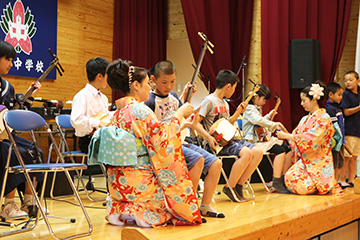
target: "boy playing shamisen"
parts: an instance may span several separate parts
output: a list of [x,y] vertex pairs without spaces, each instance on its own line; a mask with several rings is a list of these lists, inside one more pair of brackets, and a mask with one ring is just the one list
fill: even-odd
[[[245,183],[256,169],[263,157],[263,153],[261,149],[248,142],[242,140],[234,139],[221,149],[218,155],[226,155],[224,156],[234,155],[239,157],[233,165],[230,173],[229,180],[230,186],[224,186],[223,191],[231,200],[235,202],[237,197],[240,201],[246,201],[243,195],[242,188]],[[238,76],[233,72],[229,70],[221,70],[216,77],[216,88],[215,92],[204,98],[200,106],[200,121],[202,120],[204,128],[209,132],[211,127],[218,119],[223,118],[228,119],[232,125],[238,118],[241,113],[239,110],[234,115],[230,117],[229,105],[223,98],[230,98],[233,94],[239,81]],[[242,112],[244,112],[246,108],[246,104],[243,103],[238,106],[242,108]],[[236,196],[234,197],[229,187],[232,187]]]
[[[202,202],[200,206],[201,213],[203,216],[225,218],[224,214],[219,212],[212,208],[210,204],[212,199],[213,194],[218,183],[221,171],[222,163],[217,157],[209,153],[205,150],[193,144],[185,143],[182,146],[183,153],[189,170],[189,174],[195,190],[197,189],[198,184],[201,174],[202,173],[206,174]],[[145,102],[154,112],[159,119],[164,122],[170,122],[175,113],[183,103],[178,97],[175,92],[172,91],[175,84],[176,74],[175,66],[169,61],[161,61],[155,65],[154,73],[151,77],[156,87],[151,93],[149,100]],[[214,145],[215,141],[202,127],[200,123],[193,127],[210,142]],[[192,86],[188,83],[186,91]]]

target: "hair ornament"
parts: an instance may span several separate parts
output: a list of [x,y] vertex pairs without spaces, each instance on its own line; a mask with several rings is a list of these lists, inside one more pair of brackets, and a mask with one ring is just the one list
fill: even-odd
[[130,66],[128,71],[129,83],[129,88],[130,88],[132,81],[133,74],[135,71],[135,67],[134,66]]
[[322,97],[320,96],[324,96],[323,90],[325,89],[318,84],[312,84],[312,87],[310,88],[309,95],[313,96],[316,100],[318,100]]

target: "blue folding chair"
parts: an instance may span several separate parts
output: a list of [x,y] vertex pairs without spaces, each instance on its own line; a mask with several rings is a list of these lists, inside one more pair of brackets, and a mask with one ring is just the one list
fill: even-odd
[[[55,118],[57,130],[59,134],[60,138],[59,148],[63,157],[65,158],[68,157],[72,163],[75,163],[74,157],[81,157],[81,163],[84,164],[88,154],[80,151],[71,151],[69,147],[65,133],[66,130],[73,130],[74,128],[71,123],[69,114],[62,114]],[[106,198],[100,198],[96,199],[92,198],[88,190],[98,191],[103,193],[107,193],[107,191],[98,190],[94,188],[91,182],[91,175],[89,175],[89,180],[87,184],[85,184],[82,178],[82,170],[76,172],[78,179],[77,188],[79,192],[79,188],[80,182],[83,188],[84,189],[80,189],[85,191],[88,197],[92,201],[102,201]],[[55,172],[53,177],[50,193],[51,198],[58,198],[53,195],[55,183]],[[106,178],[106,171],[105,167],[101,164],[100,166],[101,170]],[[51,143],[49,150],[50,153],[52,152],[53,146]],[[60,161],[57,158],[56,162]]]
[[[3,202],[5,188],[8,174],[11,173],[16,174],[23,173],[27,182],[29,183],[36,205],[40,211],[37,211],[37,215],[34,223],[30,227],[26,226],[19,229],[4,233],[0,233],[0,237],[31,230],[37,225],[41,213],[44,220],[51,235],[56,239],[60,239],[54,232],[46,214],[45,209],[42,205],[48,172],[64,172],[73,191],[77,201],[83,212],[88,224],[88,232],[78,233],[61,239],[66,239],[90,235],[93,228],[89,217],[86,211],[76,188],[68,171],[77,170],[82,170],[87,168],[86,164],[67,163],[66,164],[54,139],[52,132],[45,120],[38,114],[32,111],[18,110],[11,110],[4,114],[3,119],[6,131],[9,137],[10,145],[6,164],[3,184],[1,194],[0,202]],[[36,139],[33,130],[41,127],[45,127],[51,142],[60,161],[60,163],[45,163],[25,164],[10,129],[11,128],[17,131],[28,131],[33,143],[36,144]],[[44,178],[42,188],[40,194],[40,198],[38,195],[29,174],[35,172],[39,172],[44,173]],[[14,151],[19,163],[17,166],[10,166],[10,160],[12,151]]]

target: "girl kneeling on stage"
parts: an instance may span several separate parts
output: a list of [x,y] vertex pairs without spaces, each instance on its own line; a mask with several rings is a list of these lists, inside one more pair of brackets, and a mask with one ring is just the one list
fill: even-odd
[[193,107],[185,103],[176,113],[170,124],[166,124],[158,120],[153,111],[142,102],[148,100],[150,95],[150,88],[148,75],[145,69],[132,66],[131,62],[118,59],[108,66],[107,73],[109,86],[114,90],[120,90],[127,96],[116,101],[117,109],[112,120],[112,124],[125,130],[135,138],[137,155],[136,164],[128,166],[110,166],[107,171],[110,200],[108,204],[106,218],[111,224],[122,225],[128,221],[135,221],[139,227],[163,226],[169,223],[176,225],[196,225],[202,222],[197,200],[188,172],[181,148],[180,133],[180,122],[183,116],[188,117],[193,111]]
[[285,183],[288,190],[296,194],[322,194],[333,193],[342,194],[343,192],[341,188],[335,179],[334,175],[333,160],[331,150],[330,139],[335,133],[330,117],[324,108],[320,108],[319,103],[321,103],[324,97],[324,92],[325,86],[319,82],[311,86],[304,88],[300,94],[301,100],[301,104],[305,110],[310,113],[303,117],[292,133],[292,134],[281,131],[277,132],[277,136],[282,139],[286,139],[291,140],[292,149],[294,150],[294,155],[296,163],[285,173]]

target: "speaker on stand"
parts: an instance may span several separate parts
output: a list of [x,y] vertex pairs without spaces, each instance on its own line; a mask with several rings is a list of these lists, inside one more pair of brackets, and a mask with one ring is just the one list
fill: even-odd
[[295,89],[298,88],[304,88],[310,85],[317,80],[321,80],[321,63],[320,58],[321,54],[320,47],[320,43],[315,39],[297,39],[295,40],[291,40],[289,44],[289,71],[290,87]]

